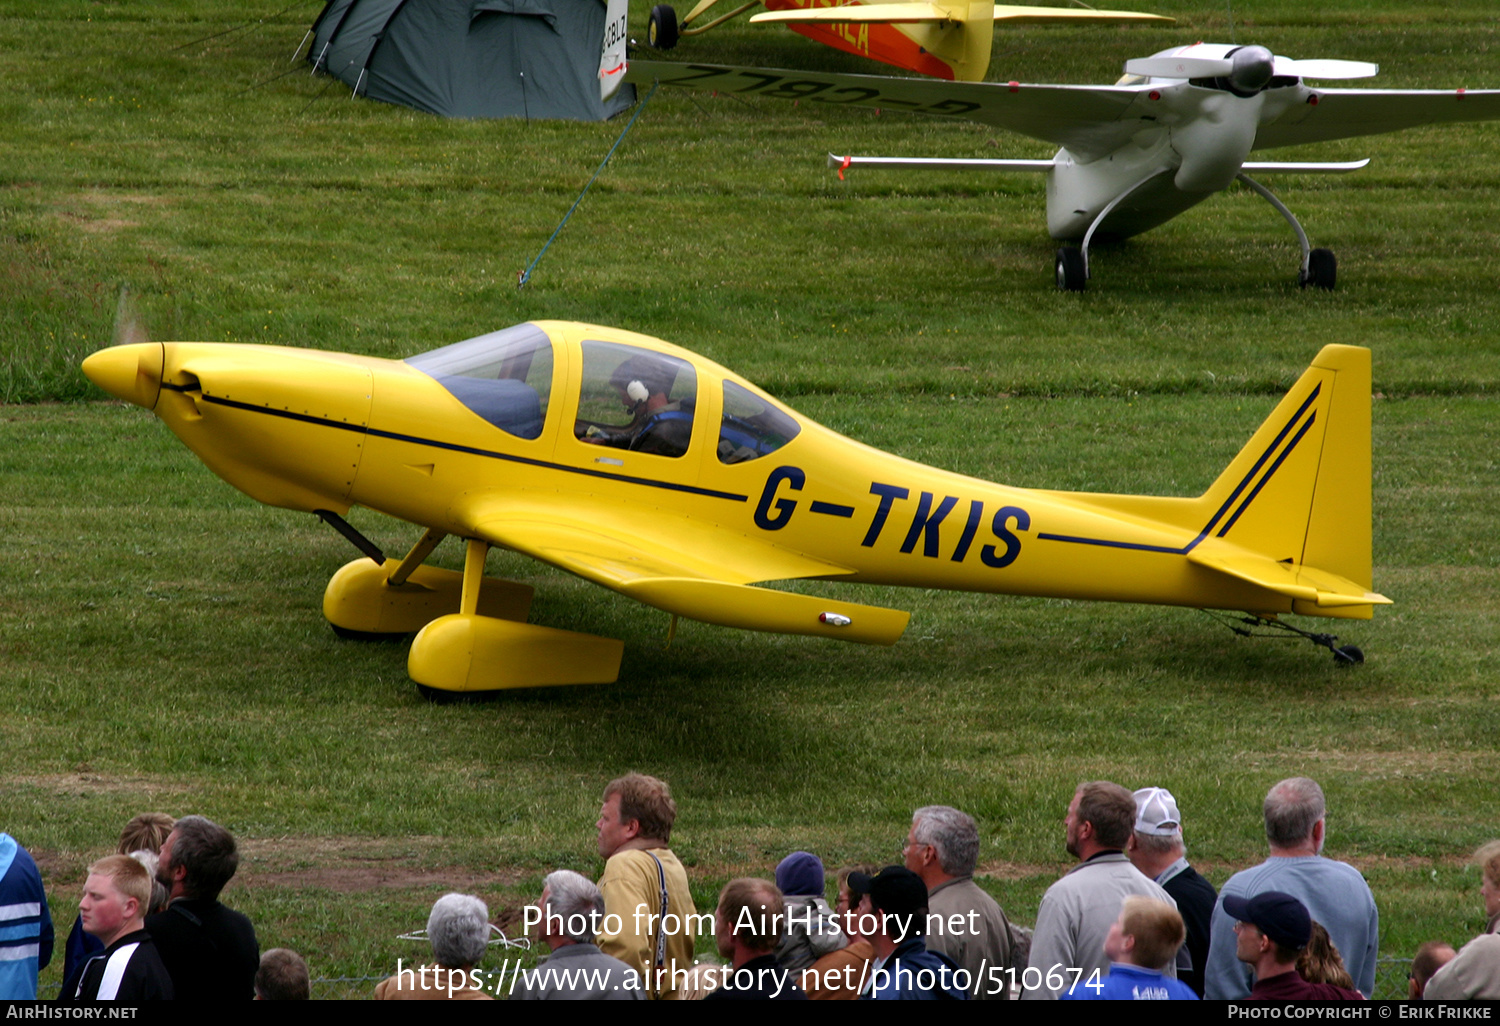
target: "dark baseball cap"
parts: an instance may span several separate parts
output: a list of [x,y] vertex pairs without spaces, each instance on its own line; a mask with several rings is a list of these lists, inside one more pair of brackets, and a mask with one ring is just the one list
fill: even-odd
[[1306,906],[1297,898],[1284,892],[1266,891],[1248,898],[1226,895],[1223,899],[1224,910],[1234,919],[1252,924],[1271,940],[1284,948],[1300,950],[1308,945],[1311,935],[1311,916]]
[[881,911],[902,915],[908,915],[926,910],[928,906],[928,893],[926,885],[918,875],[902,866],[891,865],[884,868],[875,876],[859,873],[851,873],[848,879],[851,893],[869,894],[873,907]]

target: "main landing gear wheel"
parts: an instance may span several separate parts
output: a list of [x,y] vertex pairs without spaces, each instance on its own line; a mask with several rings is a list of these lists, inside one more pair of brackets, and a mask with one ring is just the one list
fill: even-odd
[[676,10],[669,4],[659,4],[652,8],[649,15],[647,37],[648,45],[655,49],[668,50],[675,47],[679,38],[679,30]]
[[1057,250],[1055,267],[1057,288],[1064,291],[1079,292],[1086,290],[1087,275],[1082,251],[1071,247],[1062,247]]
[[1324,248],[1310,250],[1308,269],[1299,284],[1304,288],[1310,286],[1330,291],[1335,289],[1337,264],[1333,251]]

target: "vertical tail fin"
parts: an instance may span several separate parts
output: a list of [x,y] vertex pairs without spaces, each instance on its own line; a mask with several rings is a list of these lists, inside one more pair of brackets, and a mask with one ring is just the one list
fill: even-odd
[[1331,344],[1324,349],[1213,485],[1192,505],[1203,531],[1189,559],[1293,597],[1294,613],[1368,619],[1373,604],[1389,602],[1371,591],[1371,369],[1369,349]]
[[1179,552],[1193,563],[1256,585],[1277,597],[1255,612],[1287,611],[1328,617],[1370,618],[1373,605],[1390,601],[1371,591],[1371,377],[1369,349],[1331,344],[1325,347],[1214,483],[1196,499],[1137,496],[1089,496],[1089,501],[1122,513],[1172,525],[1190,533]]
[[1371,528],[1370,351],[1364,348],[1330,345],[1325,347],[1247,444],[1197,503],[1208,535],[1286,563],[1317,567],[1368,588],[1371,583]]
[[995,0],[948,0],[947,6],[956,14],[962,11],[961,22],[951,27],[935,31],[930,41],[920,39],[933,54],[953,69],[953,78],[958,81],[983,81],[989,68],[994,34]]

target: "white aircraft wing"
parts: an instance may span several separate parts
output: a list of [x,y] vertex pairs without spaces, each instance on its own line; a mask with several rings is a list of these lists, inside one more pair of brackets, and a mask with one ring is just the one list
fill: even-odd
[[1385,133],[1428,124],[1500,119],[1500,90],[1421,90],[1329,89],[1313,91],[1317,102],[1296,103],[1274,120],[1260,126],[1256,134],[1254,150]]
[[1014,83],[957,82],[928,78],[920,79],[634,60],[628,65],[627,80],[648,85],[655,80],[666,85],[810,102],[854,105],[966,119],[1001,128],[1061,146],[1086,159],[1101,156],[1125,144],[1142,127],[1139,118],[1127,115],[1145,93],[1144,87],[1037,85]]

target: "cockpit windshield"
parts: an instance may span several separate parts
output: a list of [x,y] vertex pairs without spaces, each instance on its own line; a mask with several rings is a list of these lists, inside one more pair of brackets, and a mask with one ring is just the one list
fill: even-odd
[[552,344],[546,333],[534,324],[526,323],[457,343],[409,358],[404,362],[437,380],[469,409],[498,428],[523,439],[537,439],[542,431],[552,384],[553,362]]
[[790,416],[766,400],[734,382],[724,381],[723,414],[717,450],[719,460],[726,464],[746,462],[775,451],[795,438],[800,431],[800,425]]

